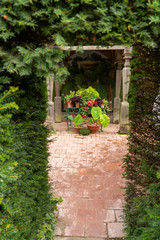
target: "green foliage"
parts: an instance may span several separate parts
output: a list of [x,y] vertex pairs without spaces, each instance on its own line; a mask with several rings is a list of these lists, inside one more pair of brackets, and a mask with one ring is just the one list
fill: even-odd
[[49,132],[52,134],[56,134],[56,129],[54,129]]
[[135,198],[134,204],[135,214],[136,212],[138,213],[137,218],[137,225],[135,230],[133,234],[133,238],[131,239],[139,239],[148,240],[152,239],[155,240],[159,240],[160,238],[160,204],[159,200],[160,196],[160,182],[157,181],[156,183],[152,183],[147,193],[146,194],[141,196],[142,197]]
[[[129,147],[129,151],[124,160],[124,176],[127,180],[126,184],[125,203],[124,210],[125,214],[126,228],[127,235],[126,239],[147,239],[145,240],[153,239],[155,240],[160,239],[159,224],[159,216],[160,212],[159,199],[159,181],[157,171],[160,167],[159,139],[160,139],[159,122],[159,118],[154,116],[153,107],[159,92],[159,78],[160,74],[159,67],[159,48],[155,49],[145,48],[144,45],[138,44],[134,46],[133,55],[133,59],[131,63],[132,71],[131,77],[130,100],[130,118],[131,122],[130,126]],[[159,44],[158,40],[156,44]]]
[[0,111],[13,108],[18,109],[18,105],[14,102],[9,102],[5,101],[9,98],[11,98],[18,89],[19,88],[11,87],[10,88],[7,92],[6,90],[3,94],[0,94]]
[[[43,126],[46,114],[45,78],[54,72],[56,80],[63,83],[68,75],[66,67],[60,64],[69,52],[63,52],[59,47],[66,45],[108,45],[121,44],[131,45],[136,42],[142,43],[146,46],[156,47],[160,29],[159,9],[160,4],[158,0],[148,1],[137,0],[131,2],[126,0],[120,1],[97,0],[67,1],[55,0],[57,1],[45,0],[39,1],[23,0],[19,1],[11,0],[1,0],[0,7],[0,68],[1,84],[0,91],[8,89],[8,85],[19,86],[20,92],[14,101],[18,103],[19,107],[17,114],[13,100],[5,99],[0,117],[0,130],[1,134],[0,147],[1,180],[0,214],[1,220],[0,230],[1,240],[11,239],[16,240],[22,239],[31,240],[53,239],[53,231],[55,224],[55,218],[52,213],[56,206],[58,199],[52,200],[48,183],[47,166],[47,131]],[[144,58],[140,61],[141,67],[141,74],[133,76],[136,82],[136,92],[132,84],[132,91],[136,101],[132,101],[132,106],[134,110],[131,114],[132,126],[131,130],[132,140],[128,157],[131,161],[126,160],[128,167],[126,173],[127,179],[131,179],[128,190],[133,198],[129,200],[126,209],[126,213],[131,212],[127,225],[131,234],[137,222],[132,208],[135,195],[144,191],[138,191],[136,186],[146,187],[156,179],[154,169],[158,165],[157,156],[158,148],[155,142],[158,138],[154,130],[151,111],[158,87],[157,80],[158,71],[156,61],[159,51],[157,47],[157,53],[153,52],[154,57],[150,57],[151,52],[139,48],[136,55]],[[130,168],[129,162],[134,163]],[[148,70],[147,78],[144,74]]]
[[19,107],[19,109],[14,116],[14,120],[17,122],[22,121],[27,121],[27,122],[33,119],[42,123],[44,122],[46,118],[47,112],[46,107],[47,109],[47,98],[46,83],[46,79],[43,77],[38,77],[33,74],[29,75],[31,76],[27,76],[23,77],[23,81],[20,81],[19,85],[19,89],[21,93],[17,98],[16,101]]
[[79,113],[74,119],[74,123],[76,127],[82,123],[83,122],[83,118]]
[[62,86],[61,95],[64,100],[64,103],[66,101],[65,96],[70,94],[70,90],[72,93],[75,89],[75,82],[71,81],[66,81],[68,82],[64,82],[66,83]]
[[91,110],[91,114],[94,120],[98,120],[100,117],[100,116],[102,109],[101,111],[100,107],[93,107]]
[[[62,200],[60,199],[52,198],[50,186],[48,182],[48,163],[47,140],[48,130],[41,124],[44,122],[46,114],[46,85],[43,79],[36,79],[34,75],[29,78],[25,77],[19,86],[20,92],[16,97],[14,95],[18,89],[11,87],[3,93],[0,94],[0,133],[1,137],[0,144],[0,182],[0,235],[2,240],[6,240],[10,239],[17,240],[21,239],[32,240],[53,239],[53,232],[55,228],[56,220],[54,213],[57,208],[56,205]],[[7,78],[3,78],[3,86],[0,87],[1,92],[7,87],[7,83],[12,81]],[[16,103],[11,101],[14,97]],[[16,104],[17,102],[19,105],[19,109]],[[35,113],[39,107],[38,113]]]
[[103,113],[100,107],[93,107],[91,110],[91,114],[93,119],[89,121],[93,124],[96,124],[100,122],[103,127],[107,127],[109,125],[110,121],[109,117],[105,114]]
[[71,100],[71,97],[72,99],[75,95],[75,91],[70,91],[69,94],[67,94],[64,98],[64,102],[66,102],[66,103]]
[[79,133],[82,135],[89,135],[90,134],[90,130],[87,128],[84,128],[80,129]]
[[94,98],[95,97],[99,97],[99,93],[94,89],[90,86],[91,87],[86,88],[88,89],[83,89],[83,88],[78,90],[76,93],[77,96],[81,96],[83,100],[84,97],[86,97],[90,99]]
[[102,99],[107,98],[108,94],[108,92],[103,84],[93,84],[93,86],[97,91],[98,93],[99,91],[99,97]]

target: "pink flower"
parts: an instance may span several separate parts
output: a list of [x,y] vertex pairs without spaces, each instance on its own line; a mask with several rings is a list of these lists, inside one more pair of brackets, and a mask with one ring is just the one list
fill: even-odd
[[88,107],[85,108],[88,110]]
[[97,105],[97,102],[95,100],[94,105]]

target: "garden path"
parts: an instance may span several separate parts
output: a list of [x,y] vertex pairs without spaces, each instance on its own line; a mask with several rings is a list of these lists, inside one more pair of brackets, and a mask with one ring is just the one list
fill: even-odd
[[116,239],[124,236],[123,230],[122,207],[124,190],[122,188],[124,185],[124,179],[122,179],[122,174],[121,161],[127,150],[127,136],[117,134],[119,126],[111,123],[104,131],[86,136],[77,135],[71,131],[67,132],[65,123],[60,124],[55,124],[56,134],[51,134],[50,137],[49,151],[50,151],[49,163],[51,167],[49,173],[50,181],[53,187],[52,191],[55,197],[62,197],[63,201],[58,208],[58,223],[55,234],[57,235],[56,239],[83,239]]

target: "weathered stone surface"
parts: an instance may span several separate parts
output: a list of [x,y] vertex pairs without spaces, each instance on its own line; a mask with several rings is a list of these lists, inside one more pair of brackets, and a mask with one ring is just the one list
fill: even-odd
[[108,223],[108,227],[107,225],[108,229],[108,232],[109,238],[121,238],[125,236],[125,234],[123,232],[123,224],[121,223]]
[[115,213],[117,222],[123,222],[124,216],[123,211],[121,210],[115,210]]
[[55,81],[55,87],[56,93],[56,97],[60,96],[60,83],[57,81]]
[[48,125],[49,129],[53,129],[54,117],[54,103],[52,99],[53,93],[53,87],[54,77],[54,73],[51,77],[50,75],[50,78],[47,78],[47,88],[48,102],[47,117],[46,121]]
[[56,123],[60,123],[62,121],[61,116],[61,110],[62,112],[61,107],[61,97],[55,97],[55,102],[54,100],[55,108],[55,121]]
[[120,133],[128,133],[129,125],[128,126],[129,122],[129,103],[127,102],[122,102],[121,105],[120,121]]
[[115,222],[116,218],[115,220],[115,214],[114,210],[107,210],[106,213],[106,217],[104,221],[104,222],[108,223]]
[[128,98],[129,87],[130,83],[130,73],[131,75],[130,68],[130,64],[131,54],[132,48],[128,48],[126,47],[124,51],[124,61],[125,59],[124,67],[122,72],[123,88],[123,102],[121,104],[120,122],[120,132],[123,133],[127,133],[128,131],[129,117],[128,119],[129,109],[129,103],[127,102]]
[[113,118],[113,123],[118,124],[119,123],[120,115],[120,109],[121,101],[119,97],[115,97],[114,99],[114,103]]

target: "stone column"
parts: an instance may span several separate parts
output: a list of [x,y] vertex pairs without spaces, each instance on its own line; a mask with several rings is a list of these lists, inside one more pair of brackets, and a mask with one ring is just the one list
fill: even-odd
[[129,87],[130,81],[130,62],[131,56],[130,56],[132,49],[133,48],[125,48],[124,53],[124,58],[125,62],[122,74],[123,84],[123,100],[121,104],[120,121],[120,133],[127,133],[129,128],[129,104],[127,100],[128,98]]
[[62,114],[61,100],[60,93],[60,83],[57,81],[55,81],[56,95],[54,102],[55,104],[55,121],[56,123],[60,123],[62,120],[61,116]]
[[122,77],[122,62],[118,62],[118,67],[116,71],[116,95],[114,99],[114,103],[113,116],[113,123],[117,124],[119,123],[120,115],[120,107],[121,103],[120,94],[121,85]]
[[50,75],[47,79],[47,88],[48,102],[47,117],[46,121],[50,129],[53,129],[54,117],[54,102],[52,101],[53,91],[53,90],[54,74]]

